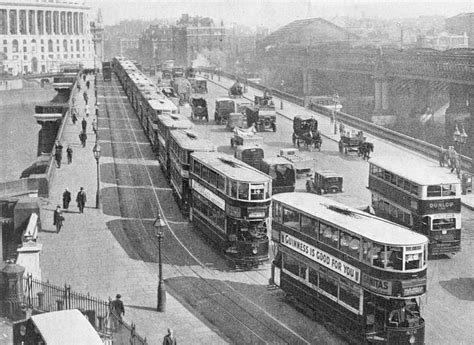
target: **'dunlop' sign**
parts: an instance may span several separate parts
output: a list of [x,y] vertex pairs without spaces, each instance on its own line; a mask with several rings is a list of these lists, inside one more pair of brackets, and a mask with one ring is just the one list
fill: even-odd
[[334,256],[304,242],[288,234],[281,232],[280,239],[281,244],[296,251],[312,260],[349,279],[357,283],[360,283],[360,270],[357,268],[339,259]]

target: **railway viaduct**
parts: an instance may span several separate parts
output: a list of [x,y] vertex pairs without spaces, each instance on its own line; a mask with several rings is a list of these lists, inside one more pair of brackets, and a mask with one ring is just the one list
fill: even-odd
[[[296,21],[278,30],[262,41],[257,48],[257,56],[263,67],[262,73],[266,83],[278,88],[285,86],[285,91],[301,96],[320,95],[331,95],[337,92],[344,102],[344,111],[369,120],[372,115],[395,115],[399,117],[425,113],[428,107],[435,111],[447,103],[445,132],[448,142],[452,142],[452,135],[457,125],[460,131],[463,126],[468,136],[465,148],[462,152],[470,156],[474,148],[474,124],[471,115],[474,111],[474,51],[461,49],[457,50],[437,51],[429,49],[409,49],[383,48],[372,46],[363,46],[359,39],[344,29],[322,19],[316,19]],[[358,108],[354,100],[364,105]]]

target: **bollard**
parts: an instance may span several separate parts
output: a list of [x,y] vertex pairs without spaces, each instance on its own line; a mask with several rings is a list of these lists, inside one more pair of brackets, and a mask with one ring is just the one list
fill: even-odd
[[42,310],[44,305],[44,294],[43,292],[39,292],[37,293],[38,301],[38,308]]
[[60,299],[59,299],[56,300],[57,304],[57,310],[59,311],[64,309],[64,300]]

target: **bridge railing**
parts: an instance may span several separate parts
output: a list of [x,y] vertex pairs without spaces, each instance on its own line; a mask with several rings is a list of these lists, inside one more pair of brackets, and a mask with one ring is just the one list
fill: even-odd
[[[336,119],[348,126],[361,130],[372,135],[389,141],[393,143],[421,154],[433,159],[438,159],[439,147],[429,143],[403,134],[383,127],[342,112],[336,112]],[[260,90],[271,89],[274,96],[278,97],[304,107],[304,100],[301,98],[276,89],[267,87],[267,86],[249,81],[245,81],[248,85]],[[332,112],[330,109],[316,105],[311,105],[311,110],[323,115],[330,117]],[[471,158],[465,156],[461,156],[462,169],[470,170],[472,162]],[[220,71],[221,75],[230,79],[239,79],[244,82],[246,79],[224,71]],[[214,70],[208,69],[208,72]]]

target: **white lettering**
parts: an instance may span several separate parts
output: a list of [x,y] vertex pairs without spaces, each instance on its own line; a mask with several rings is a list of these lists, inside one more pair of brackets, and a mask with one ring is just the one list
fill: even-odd
[[194,180],[191,180],[191,187],[204,197],[220,208],[225,211],[225,200],[224,200]]
[[348,264],[332,255],[325,252],[302,241],[288,234],[281,232],[280,239],[281,244],[297,252],[343,276],[357,283],[360,283],[360,269]]

